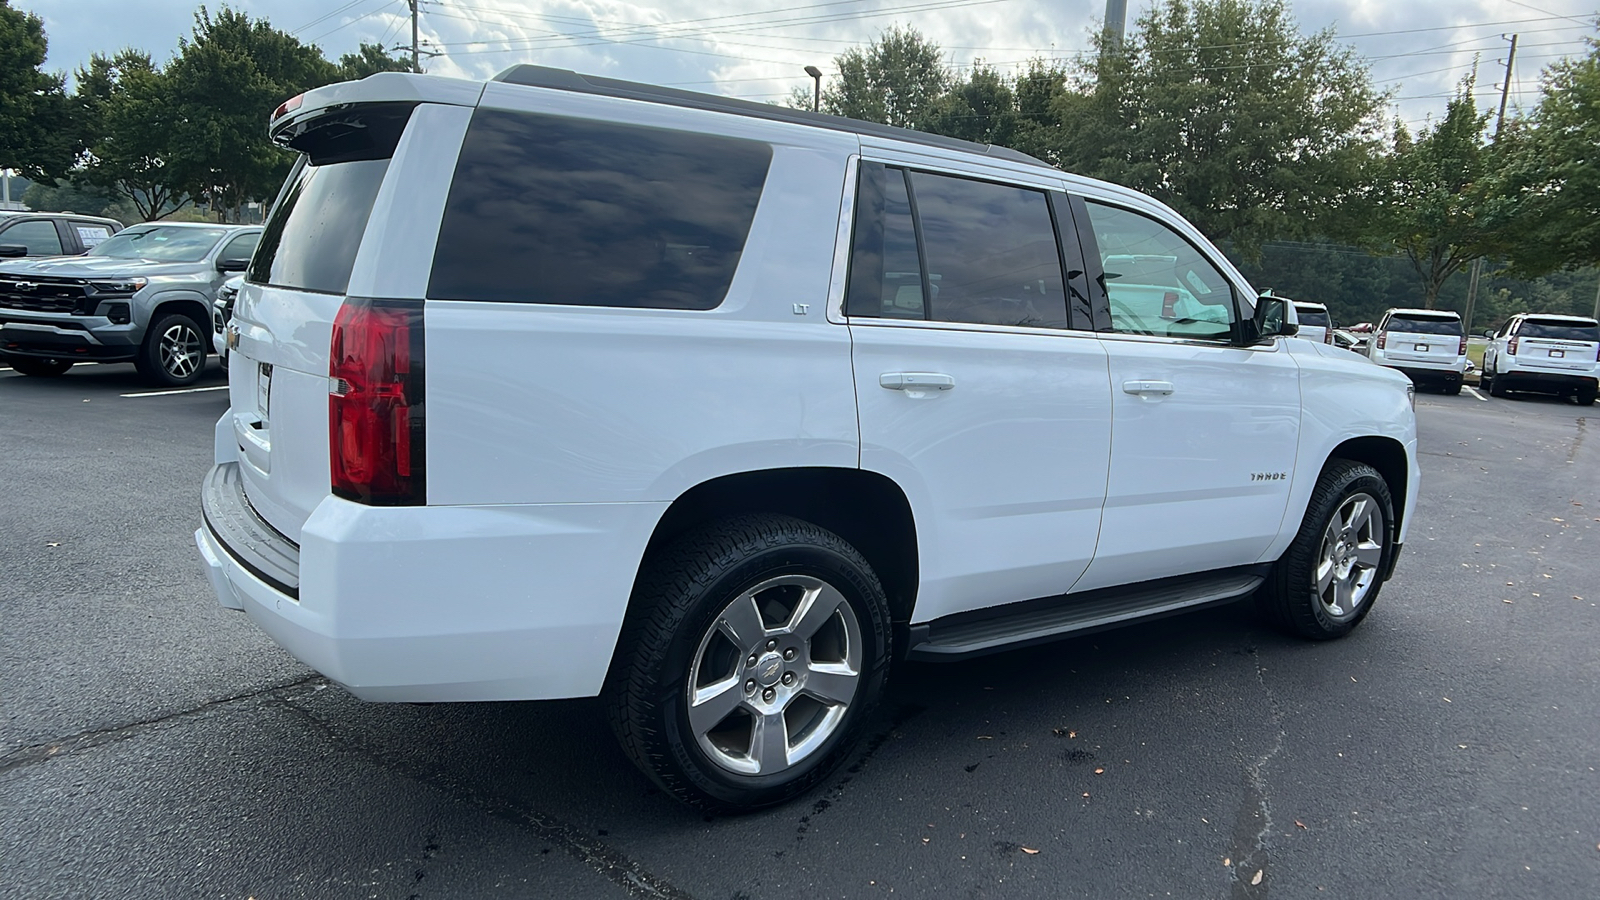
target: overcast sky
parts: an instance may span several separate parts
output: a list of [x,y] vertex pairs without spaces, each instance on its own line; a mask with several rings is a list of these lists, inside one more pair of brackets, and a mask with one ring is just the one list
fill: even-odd
[[[910,24],[945,49],[949,63],[965,68],[978,58],[1003,70],[1015,70],[1034,56],[1069,60],[1084,52],[1105,11],[1105,0],[649,0],[423,0],[420,29],[426,50],[440,54],[424,63],[429,72],[482,79],[514,63],[529,62],[758,100],[780,100],[795,86],[810,86],[802,67],[812,63],[829,72],[834,55],[867,42],[890,24]],[[1536,103],[1540,69],[1563,55],[1585,53],[1600,0],[1292,0],[1292,10],[1303,31],[1329,28],[1369,60],[1378,84],[1395,89],[1396,113],[1413,125],[1441,112],[1455,84],[1481,59],[1480,108],[1496,106],[1508,43],[1501,35],[1521,34],[1512,87],[1511,102]],[[42,16],[50,43],[48,67],[70,73],[93,54],[133,46],[166,60],[191,28],[196,0],[12,0],[10,5]],[[364,42],[410,43],[410,21],[406,0],[233,0],[230,4],[323,48],[332,59]],[[1130,23],[1150,0],[1128,0]]]

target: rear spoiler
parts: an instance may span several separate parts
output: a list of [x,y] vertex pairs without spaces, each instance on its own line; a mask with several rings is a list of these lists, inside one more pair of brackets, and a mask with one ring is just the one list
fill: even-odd
[[477,106],[486,85],[482,82],[406,73],[376,73],[358,81],[342,82],[318,88],[289,99],[279,106],[269,120],[268,133],[271,140],[282,146],[289,146],[294,139],[314,125],[314,120],[360,105],[414,106],[423,103],[473,107]]

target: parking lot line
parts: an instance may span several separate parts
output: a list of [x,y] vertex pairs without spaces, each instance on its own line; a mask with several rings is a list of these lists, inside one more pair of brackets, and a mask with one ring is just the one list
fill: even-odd
[[148,397],[222,390],[226,390],[229,385],[205,386],[204,387],[148,392],[129,393],[121,394],[122,397]]
[[1469,386],[1463,386],[1465,390],[1481,401],[1488,402],[1488,398],[1483,395],[1473,388]]

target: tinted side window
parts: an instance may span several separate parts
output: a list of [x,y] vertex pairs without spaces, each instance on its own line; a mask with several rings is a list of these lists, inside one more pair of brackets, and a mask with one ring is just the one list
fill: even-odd
[[291,173],[267,221],[246,276],[249,282],[322,293],[343,294],[346,290],[357,253],[378,192],[389,165],[388,159],[367,160],[313,165],[302,160]]
[[20,245],[26,247],[30,256],[41,256],[62,255],[63,251],[61,241],[54,222],[35,220],[18,223],[0,234],[0,244]]
[[1186,238],[1159,221],[1134,212],[1090,201],[1086,203],[1101,258],[1114,332],[1196,339],[1230,339],[1236,316],[1232,287],[1225,277]]
[[855,225],[845,309],[848,316],[925,319],[926,315],[918,250],[904,171],[874,163],[863,163],[860,170]]
[[428,292],[429,298],[705,310],[721,304],[738,264],[770,166],[771,150],[764,142],[535,114],[479,109],[469,126],[447,201]]
[[931,303],[928,317],[933,320],[1001,325],[1066,328],[1067,314],[1060,259],[1046,195],[1041,191],[913,171],[911,178],[912,193],[926,260]]
[[239,236],[229,241],[217,258],[219,260],[250,259],[261,238],[260,233],[252,233]]

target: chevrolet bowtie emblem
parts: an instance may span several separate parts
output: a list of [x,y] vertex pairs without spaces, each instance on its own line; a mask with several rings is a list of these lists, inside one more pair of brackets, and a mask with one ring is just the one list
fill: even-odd
[[16,289],[20,291],[27,291],[29,292],[37,290],[39,284],[31,282],[20,281],[15,283]]
[[225,332],[225,342],[228,349],[232,351],[238,348],[240,340],[240,332],[237,326],[230,323]]

